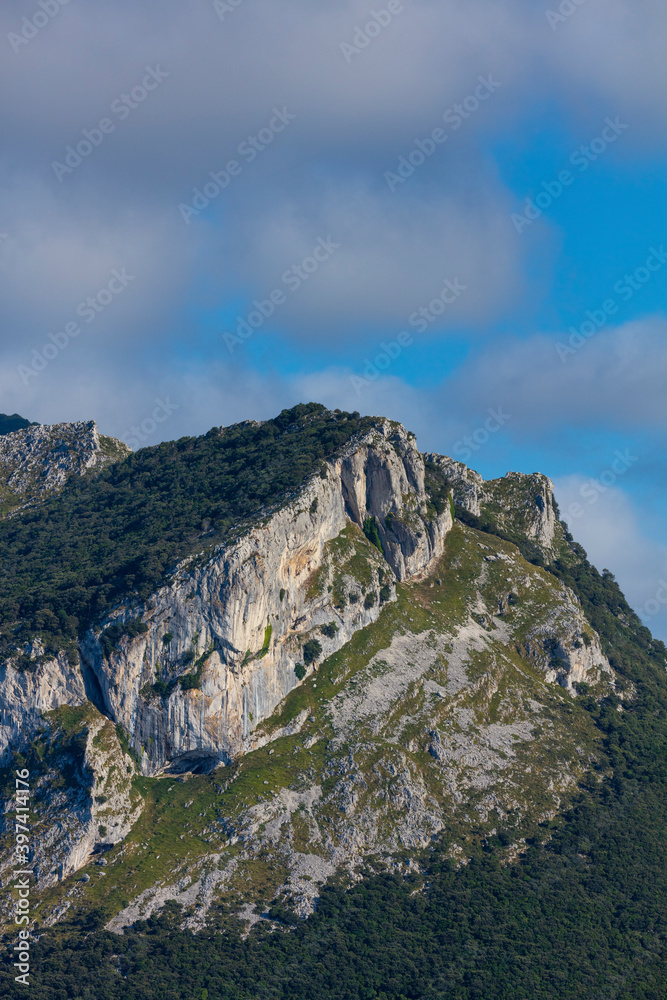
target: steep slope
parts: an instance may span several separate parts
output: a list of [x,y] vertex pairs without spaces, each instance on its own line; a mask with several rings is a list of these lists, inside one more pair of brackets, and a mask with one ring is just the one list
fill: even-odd
[[[30,863],[41,890],[61,881],[83,866],[96,852],[100,858],[104,850],[123,841],[139,817],[144,803],[139,793],[133,786],[134,762],[122,747],[114,726],[88,703],[77,709],[62,707],[45,716],[47,725],[27,751],[22,763],[39,778],[31,784],[31,801],[33,849]],[[5,880],[9,880],[14,859],[5,855],[0,861],[0,872]],[[14,782],[10,780],[4,791],[5,802],[11,802]]]

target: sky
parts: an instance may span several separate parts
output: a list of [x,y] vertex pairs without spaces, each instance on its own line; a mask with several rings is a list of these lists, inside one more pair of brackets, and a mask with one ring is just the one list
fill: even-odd
[[0,149],[0,410],[44,423],[88,419],[136,448],[245,419],[265,419],[302,400],[398,419],[417,434],[421,449],[449,454],[492,478],[513,470],[550,475],[564,518],[595,564],[614,572],[631,603],[656,635],[667,640],[667,525],[664,517],[667,355],[667,7],[662,0],[364,0],[40,0],[17,0],[0,11],[2,145]]

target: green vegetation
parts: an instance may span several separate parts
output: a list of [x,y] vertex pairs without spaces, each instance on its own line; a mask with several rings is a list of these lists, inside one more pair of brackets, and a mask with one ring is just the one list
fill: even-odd
[[[212,653],[214,649],[214,644],[211,644],[207,650],[195,661],[195,667],[194,671],[180,677],[178,682],[183,690],[199,689],[201,686],[202,675],[205,662]],[[168,693],[162,696],[167,698],[171,692],[170,686],[166,686]],[[157,690],[157,684],[152,687]]]
[[294,672],[297,677],[299,681],[303,680],[307,672],[305,667],[302,663],[297,663],[294,668]]
[[[443,471],[436,463],[425,460],[425,488],[428,498],[428,515],[432,521],[446,510],[448,505],[453,506],[450,485]],[[452,508],[452,517],[454,513]]]
[[113,624],[107,627],[100,637],[100,643],[107,658],[117,649],[119,641],[124,637],[133,638],[148,632],[148,626],[138,618],[132,619],[124,623]]
[[318,640],[312,639],[306,642],[303,648],[303,653],[304,663],[307,665],[316,662],[321,655],[322,651],[322,647]]
[[328,638],[334,638],[338,632],[339,629],[335,622],[330,622],[320,627],[320,632]]
[[379,534],[378,526],[376,518],[368,516],[364,520],[363,531],[370,542],[378,548],[380,552],[383,552],[381,540]]
[[258,654],[257,658],[260,659],[267,655],[269,651],[273,629],[272,625],[270,623],[266,625],[262,648]]
[[41,634],[48,654],[74,645],[76,637],[123,599],[143,600],[166,579],[179,560],[237,537],[250,525],[286,503],[312,474],[353,436],[369,428],[372,420],[352,414],[332,412],[317,404],[302,404],[263,424],[245,423],[226,428],[214,428],[201,438],[186,438],[144,449],[93,474],[70,481],[61,493],[20,517],[0,522],[0,655],[7,656],[36,634]]

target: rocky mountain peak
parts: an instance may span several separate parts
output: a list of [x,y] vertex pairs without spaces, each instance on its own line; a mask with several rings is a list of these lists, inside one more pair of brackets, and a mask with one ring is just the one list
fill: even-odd
[[61,489],[70,477],[80,475],[131,454],[128,446],[113,438],[100,436],[95,420],[49,425],[31,425],[0,435],[0,515],[17,511],[41,502]]
[[429,454],[424,458],[441,469],[451,486],[455,505],[480,520],[480,526],[493,524],[499,529],[532,540],[548,560],[553,556],[559,530],[553,483],[548,477],[540,473],[529,474],[510,472],[498,479],[485,481],[481,475],[463,464],[445,456]]

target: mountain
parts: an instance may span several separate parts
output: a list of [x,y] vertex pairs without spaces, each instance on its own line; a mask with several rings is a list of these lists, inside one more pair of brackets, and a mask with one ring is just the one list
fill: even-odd
[[[444,456],[419,453],[414,435],[397,423],[307,404],[262,423],[250,422],[132,453],[88,423],[14,431],[4,454],[16,500],[0,522],[2,568],[0,737],[7,802],[17,767],[31,771],[33,897],[42,953],[61,972],[37,996],[86,995],[68,979],[62,949],[107,970],[89,996],[126,996],[106,981],[126,963],[139,997],[164,995],[144,980],[136,951],[157,948],[189,973],[204,958],[197,941],[217,950],[221,964],[198,989],[215,996],[293,995],[482,997],[651,995],[628,992],[639,956],[647,971],[662,960],[666,923],[655,889],[666,877],[660,837],[667,740],[666,652],[629,608],[610,573],[598,574],[561,521],[548,478],[514,473],[493,481]],[[365,964],[340,990],[311,961],[312,946],[344,948],[364,939]],[[503,946],[511,985],[497,994],[498,920],[515,928]],[[9,806],[0,851],[4,880],[14,866]],[[565,922],[541,957],[532,934],[553,936],[548,907]],[[295,981],[272,967],[271,949],[303,970]],[[427,967],[410,975],[409,940],[419,941]],[[555,959],[569,950],[579,958],[564,976]],[[453,946],[451,914],[473,977]],[[475,897],[481,907],[476,926],[462,900]],[[402,972],[378,973],[393,951]],[[374,937],[379,912],[389,928],[386,941]],[[2,910],[7,932],[14,902],[8,897]],[[597,954],[579,953],[588,933]]]
[[23,429],[30,426],[35,426],[31,422],[16,413],[12,414],[13,415],[0,414],[0,435],[10,433],[16,430]]
[[10,418],[0,415],[0,517],[41,503],[50,496],[56,495],[71,477],[84,475],[87,471],[129,455],[130,449],[120,441],[100,436],[94,421],[67,424],[45,425],[31,424],[16,415]]

